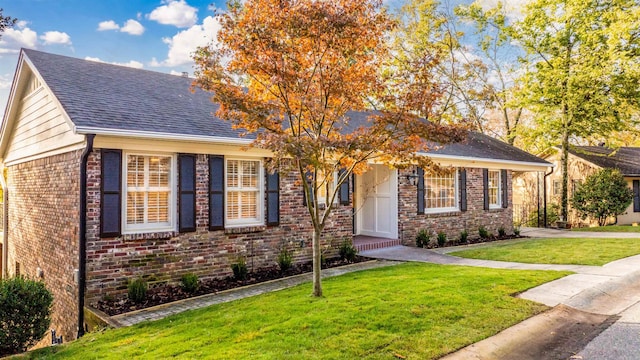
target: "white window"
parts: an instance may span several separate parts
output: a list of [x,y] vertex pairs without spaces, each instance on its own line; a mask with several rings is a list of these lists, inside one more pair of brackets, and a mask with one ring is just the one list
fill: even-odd
[[488,170],[488,183],[489,205],[492,208],[499,208],[502,206],[501,185],[501,170]]
[[552,191],[554,196],[560,196],[562,192],[562,184],[561,180],[553,180],[552,187]]
[[174,191],[175,161],[173,155],[153,155],[128,153],[124,155],[126,160],[124,167],[125,194],[123,204],[123,228],[125,233],[163,231],[174,231],[175,196]]
[[458,171],[453,171],[448,174],[433,175],[425,177],[426,203],[426,207],[425,212],[435,212],[454,211],[458,210],[457,172]]
[[[332,177],[330,179],[326,179],[322,171],[318,171],[317,178],[317,182],[320,187],[319,188],[316,195],[318,200],[318,204],[326,206],[327,200],[327,190],[326,186],[328,182],[329,195],[333,194],[336,188],[337,178],[337,172],[334,172]],[[337,203],[338,197],[336,196],[334,200],[334,204]]]
[[226,224],[231,227],[236,226],[264,225],[263,212],[263,168],[261,160],[235,159],[227,159],[226,162]]

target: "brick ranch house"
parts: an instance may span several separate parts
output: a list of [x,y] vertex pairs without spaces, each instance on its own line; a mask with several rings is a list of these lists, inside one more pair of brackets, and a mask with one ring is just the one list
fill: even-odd
[[[302,188],[295,174],[269,174],[264,167],[270,153],[259,148],[244,148],[252,140],[243,138],[229,124],[212,116],[216,109],[204,91],[191,92],[189,78],[77,59],[30,50],[22,50],[1,129],[0,160],[7,177],[2,181],[7,197],[8,230],[4,234],[2,250],[2,276],[24,275],[43,279],[55,295],[53,327],[68,340],[82,334],[84,305],[107,296],[124,296],[128,280],[142,275],[154,283],[177,282],[183,274],[191,272],[202,278],[227,276],[239,256],[246,257],[250,270],[273,265],[283,246],[292,251],[297,262],[311,260],[311,225],[305,212]],[[344,185],[330,224],[323,235],[326,247],[334,249],[341,242],[359,235],[395,240],[411,245],[418,230],[445,231],[452,240],[464,229],[475,235],[480,225],[495,233],[500,226],[512,232],[511,171],[544,171],[550,163],[485,135],[470,133],[467,142],[450,145],[428,154],[439,162],[457,168],[451,175],[436,177],[422,176],[421,169],[396,170],[372,163],[370,171]]]

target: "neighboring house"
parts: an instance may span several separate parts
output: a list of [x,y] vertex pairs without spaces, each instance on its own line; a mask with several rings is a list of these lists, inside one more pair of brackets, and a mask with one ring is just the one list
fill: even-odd
[[[231,274],[231,265],[244,256],[251,270],[274,265],[281,248],[289,248],[297,262],[311,260],[311,224],[307,217],[300,179],[293,173],[270,174],[264,169],[271,153],[257,148],[244,148],[251,142],[228,124],[212,115],[218,107],[210,102],[210,95],[200,90],[190,91],[192,80],[183,77],[77,59],[30,50],[22,50],[1,129],[0,160],[6,171],[8,230],[5,234],[2,263],[4,276],[20,274],[42,278],[55,295],[53,326],[66,339],[75,339],[85,303],[126,293],[127,280],[144,275],[151,283],[174,282],[188,272],[202,277],[222,277]],[[552,164],[497,140],[472,132],[465,143],[448,145],[428,154],[442,165],[456,167],[450,175],[424,176],[421,169],[397,170],[373,163],[369,172],[354,178],[340,189],[341,195],[322,240],[332,253],[341,242],[362,234],[412,244],[417,230],[445,231],[452,240],[464,229],[473,235],[481,225],[495,234],[500,227],[512,232],[511,171],[543,171]],[[352,113],[352,120],[365,119],[364,114]]]
[[[610,221],[625,225],[640,222],[640,148],[632,147],[621,147],[617,149],[613,149],[602,146],[571,146],[569,151],[568,174],[569,180],[568,195],[570,200],[575,190],[586,177],[603,168],[617,169],[621,172],[628,184],[629,188],[633,189],[633,200],[625,212],[625,213]],[[560,202],[562,187],[561,155],[559,149],[554,148],[551,152],[542,156],[546,160],[556,165],[554,170],[547,178],[546,183],[547,203],[549,208],[557,208]],[[513,201],[516,203],[531,207],[536,206],[535,191],[527,191],[527,189],[535,189],[539,180],[529,173],[517,177],[514,187],[514,191],[521,194],[531,193],[531,196]],[[583,220],[572,210],[569,202],[569,215],[568,222],[573,226],[582,226],[597,225],[597,220]]]

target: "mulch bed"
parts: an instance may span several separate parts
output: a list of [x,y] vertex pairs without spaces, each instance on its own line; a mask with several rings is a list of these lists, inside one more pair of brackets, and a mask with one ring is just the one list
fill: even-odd
[[[246,280],[238,280],[231,276],[221,279],[201,279],[197,290],[193,293],[187,293],[178,285],[163,285],[151,288],[148,291],[145,301],[141,303],[135,303],[127,298],[117,299],[103,299],[90,304],[95,308],[111,316],[142,309],[202,295],[215,293],[226,290],[306,273],[312,272],[312,262],[296,265],[282,273],[277,266],[262,268],[255,272],[248,273]],[[369,260],[368,258],[357,256],[353,262],[348,262],[339,258],[328,259],[322,269],[337,267]]]

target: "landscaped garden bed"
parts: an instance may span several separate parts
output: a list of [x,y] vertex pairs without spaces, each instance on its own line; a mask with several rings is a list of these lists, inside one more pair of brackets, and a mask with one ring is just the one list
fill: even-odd
[[[95,308],[111,316],[164,304],[188,298],[209,294],[214,294],[218,292],[244,286],[312,272],[312,263],[308,262],[294,265],[285,271],[281,271],[279,266],[275,265],[271,267],[262,268],[253,272],[249,272],[244,280],[240,280],[233,276],[220,279],[202,279],[198,281],[198,286],[196,290],[191,292],[185,291],[180,284],[170,284],[154,287],[148,290],[144,300],[137,303],[127,297],[115,299],[109,298],[102,299],[91,304]],[[322,267],[323,269],[337,267],[369,260],[370,259],[359,256],[355,256],[351,261],[339,258],[326,259]]]

